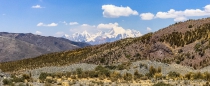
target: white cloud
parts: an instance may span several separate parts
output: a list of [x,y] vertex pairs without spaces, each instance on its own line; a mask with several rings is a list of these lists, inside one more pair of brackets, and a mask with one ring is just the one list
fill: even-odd
[[4,16],[7,14],[2,14]]
[[64,32],[56,32],[57,36],[58,35],[64,34]]
[[206,12],[210,12],[210,5],[207,5],[204,7],[205,11]]
[[70,33],[80,32],[78,33],[85,31],[89,31],[87,32],[94,33],[98,31],[98,29],[94,26],[96,25],[83,24],[79,26],[77,26],[70,28],[70,31],[69,29]]
[[176,11],[173,9],[171,9],[167,12],[157,12],[156,17],[157,18],[164,18],[162,19],[171,18],[175,18],[181,15],[183,15],[183,12],[181,11]]
[[124,7],[120,6],[120,7],[113,5],[103,5],[102,8],[103,12],[103,16],[109,18],[117,18],[121,16],[127,16],[134,15],[138,15],[138,12],[134,10],[133,11],[130,7],[126,6],[128,7]]
[[104,24],[102,23],[98,25],[97,28],[102,29],[110,29],[114,27],[118,26],[118,23],[112,23]]
[[36,31],[35,34],[37,35],[41,35],[43,33],[39,31]]
[[184,11],[184,15],[187,16],[203,16],[208,15],[208,13],[202,10],[198,9],[187,9]]
[[60,22],[66,25],[69,25],[65,22],[67,21],[62,21],[64,22]]
[[188,19],[185,17],[176,17],[174,20],[175,22],[184,21]]
[[49,24],[46,25],[50,27],[56,26],[59,24],[53,23]]
[[63,32],[56,32],[55,35],[57,37],[61,37],[62,36],[66,34]]
[[150,31],[153,30],[149,27],[145,28],[148,30],[146,31]]
[[[166,12],[162,12],[162,11],[156,13],[155,18],[165,19],[172,18],[175,20],[173,21],[183,21],[188,19],[188,17],[204,16],[210,16],[210,5],[206,5],[203,10],[201,9],[188,9],[180,11],[177,11],[173,9],[170,9],[170,10]],[[151,13],[151,17],[147,17],[149,14],[146,15],[146,13],[143,13],[140,15],[143,20],[144,20],[148,19],[147,20],[153,19],[152,18],[151,19],[152,15]],[[146,16],[145,19],[143,19],[143,16]]]
[[140,14],[141,19],[144,20],[150,20],[154,18],[154,14],[150,13],[144,13]]
[[87,26],[91,26],[87,24],[83,24],[80,26],[86,27]]
[[40,6],[41,5],[34,5],[36,6],[32,6],[32,8],[45,8]]
[[44,23],[41,22],[36,25],[38,26],[44,26]]
[[41,22],[36,25],[38,26],[44,26],[49,27],[53,27],[59,25],[57,23],[45,24]]
[[[109,23],[105,24],[101,23],[102,24],[99,24],[95,26],[96,25],[83,24],[79,26],[71,27],[69,31],[70,31],[71,34],[78,33],[82,33],[80,32],[86,31],[91,34],[95,34],[102,31],[103,32],[109,32],[111,28],[113,30],[115,30],[113,31],[117,33],[121,33],[125,32],[125,29],[128,33],[134,30],[129,30],[122,27],[117,24],[119,23]],[[132,35],[134,34],[129,34]]]
[[68,24],[72,25],[76,25],[80,23],[76,22],[71,22]]

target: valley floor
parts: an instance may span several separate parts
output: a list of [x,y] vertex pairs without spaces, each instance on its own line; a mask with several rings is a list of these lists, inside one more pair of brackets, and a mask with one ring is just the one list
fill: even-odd
[[[147,60],[143,60],[141,61],[131,62],[127,63],[123,63],[115,64],[111,66],[102,65],[101,68],[98,65],[82,63],[80,64],[75,64],[67,66],[55,67],[45,67],[37,69],[29,70],[15,73],[17,77],[15,78],[19,77],[22,79],[20,76],[26,74],[26,75],[30,75],[30,79],[25,76],[23,81],[17,82],[15,84],[14,79],[12,83],[18,86],[26,86],[27,84],[33,86],[86,86],[162,86],[160,85],[155,85],[158,84],[167,84],[164,86],[187,86],[185,85],[192,86],[209,86],[206,84],[209,84],[209,80],[206,80],[206,77],[205,72],[210,72],[210,66],[204,68],[199,70],[196,70],[192,68],[183,66],[176,64],[167,64],[154,61]],[[145,78],[142,76],[139,78],[135,79],[135,72],[138,71],[138,73],[143,75],[146,76],[151,72],[151,66],[155,69],[161,68],[161,73],[158,73],[153,76],[149,78]],[[117,67],[114,69],[110,69],[109,77],[104,76],[99,73],[102,69],[103,70],[110,68],[111,67]],[[205,79],[200,79],[199,78],[195,79],[196,72],[199,72],[203,78],[205,77]],[[78,75],[79,71],[78,69],[83,72],[82,76],[89,74],[89,76],[84,77],[79,77]],[[173,73],[181,74],[180,75],[176,77],[170,76],[168,74],[172,72]],[[92,78],[91,77],[91,73],[98,73],[97,77],[96,78],[94,74]],[[186,74],[191,74],[189,79],[188,80]],[[4,81],[0,81],[0,86],[2,86]],[[44,75],[44,79],[43,77],[41,81],[41,74]],[[11,76],[7,78],[9,80],[13,76]],[[99,70],[96,70],[98,66]],[[162,74],[159,77],[158,74]],[[68,74],[69,72],[70,76]],[[3,80],[3,78],[0,79]],[[85,72],[88,71],[90,72]],[[127,74],[126,76],[124,75]],[[128,78],[131,77],[133,78]]]
[[[129,82],[113,82],[109,80],[105,79],[105,80],[94,79],[88,78],[90,79],[83,79],[71,80],[73,79],[67,80],[59,80],[59,78],[57,83],[46,83],[32,82],[28,82],[28,85],[31,86],[153,86],[159,82],[164,82],[162,83],[171,84],[166,86],[168,86],[172,85],[173,86],[206,86],[206,81],[200,80],[142,80],[135,82],[137,81]],[[23,83],[17,83],[14,85],[20,86],[20,84],[22,84],[21,86],[24,86],[25,82],[23,85]]]

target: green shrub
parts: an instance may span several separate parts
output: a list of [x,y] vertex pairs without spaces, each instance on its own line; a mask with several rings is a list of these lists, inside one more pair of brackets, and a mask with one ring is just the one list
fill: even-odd
[[50,75],[51,74],[45,73],[41,73],[39,77],[40,80],[43,81],[47,78],[46,77]]
[[112,65],[111,66],[108,65],[104,67],[107,68],[111,70],[113,70],[117,68],[116,66]]
[[124,80],[127,81],[132,81],[133,77],[131,73],[125,73],[123,77]]
[[8,79],[4,79],[3,82],[4,85],[7,85],[12,84],[12,81]]
[[194,26],[190,25],[189,24],[188,28],[192,28]]
[[24,82],[24,80],[25,79],[16,77],[11,80],[14,82]]
[[137,69],[134,73],[134,80],[140,79],[140,78],[144,76],[141,74],[140,75]]
[[108,78],[110,74],[110,72],[107,68],[103,67],[100,65],[96,67],[95,70],[98,74],[103,75],[103,74],[107,76]]
[[181,76],[179,75],[181,74],[174,71],[170,71],[168,74],[169,77],[174,78]]
[[29,75],[25,74],[24,75],[23,73],[22,78],[28,80],[31,78]]
[[125,66],[121,64],[122,65],[118,65],[117,68],[119,70],[123,70],[127,68]]
[[112,82],[116,81],[121,78],[122,78],[121,74],[119,72],[115,71],[113,71],[110,75],[110,79]]
[[158,71],[152,66],[150,66],[149,73],[153,75]]

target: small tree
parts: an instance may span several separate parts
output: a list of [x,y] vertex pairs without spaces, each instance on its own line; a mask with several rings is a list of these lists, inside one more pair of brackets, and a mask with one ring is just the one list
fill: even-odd
[[31,78],[30,75],[24,74],[22,76],[23,79],[29,80]]
[[203,73],[203,78],[208,81],[210,81],[210,73],[206,72]]
[[120,73],[116,71],[113,71],[110,75],[111,82],[112,81],[116,81],[122,77]]
[[77,68],[76,71],[77,76],[78,74],[78,78],[82,78],[82,74],[83,72],[81,68]]
[[161,73],[161,67],[159,66],[157,70],[157,73]]
[[125,81],[132,81],[133,77],[132,74],[128,73],[125,73],[123,77]]
[[189,24],[188,28],[192,28],[194,26],[190,25]]
[[134,80],[140,79],[140,78],[144,76],[141,74],[140,75],[137,69],[134,73]]
[[186,74],[185,75],[185,79],[186,77],[189,81],[191,78],[191,72]]
[[198,73],[194,73],[193,76],[194,79],[203,79],[203,74],[202,76],[201,72],[196,72]]
[[110,74],[110,72],[107,68],[103,67],[100,65],[96,67],[95,70],[97,72],[99,73],[97,74],[103,75],[103,74],[107,76],[108,78]]
[[150,66],[149,70],[149,74],[153,77],[154,75],[157,71],[153,66]]

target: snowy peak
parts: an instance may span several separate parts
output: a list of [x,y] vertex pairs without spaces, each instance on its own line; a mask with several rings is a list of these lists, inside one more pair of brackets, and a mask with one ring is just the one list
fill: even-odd
[[94,41],[95,40],[90,38],[92,38],[92,35],[86,31],[81,32],[83,33],[78,33],[78,32],[73,34],[68,38],[67,39],[73,40],[77,41],[84,42]]
[[123,34],[126,32],[122,27],[113,27],[110,32],[110,34],[114,35]]
[[121,27],[113,27],[110,31],[106,32],[100,31],[94,34],[91,34],[86,31],[84,31],[80,33],[75,33],[70,36],[69,35],[65,35],[62,37],[69,39],[73,41],[81,42],[85,42],[89,43],[93,45],[98,44],[109,42],[112,42],[117,40],[126,38],[131,37],[138,37],[142,35],[139,31],[127,29],[126,30]]
[[61,37],[64,38],[69,39],[71,37],[69,35],[65,34]]
[[90,37],[90,35],[87,31],[84,31],[80,34],[85,37]]

